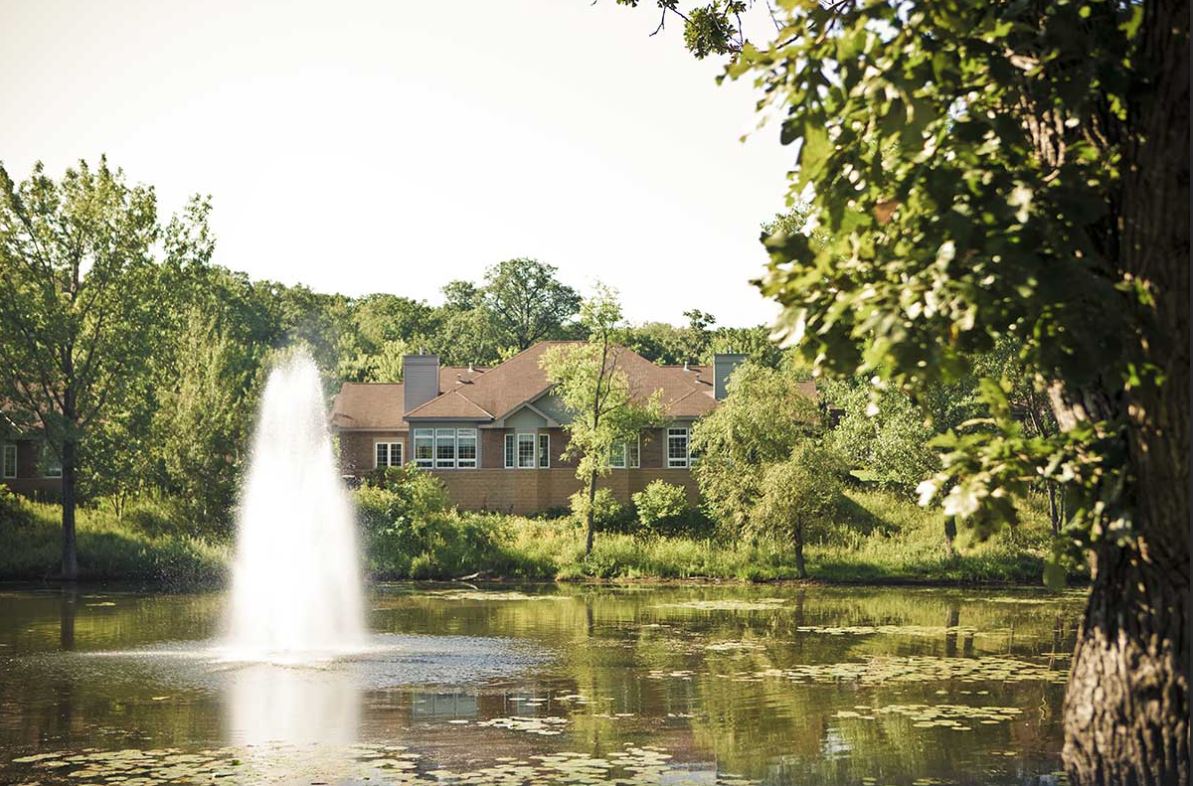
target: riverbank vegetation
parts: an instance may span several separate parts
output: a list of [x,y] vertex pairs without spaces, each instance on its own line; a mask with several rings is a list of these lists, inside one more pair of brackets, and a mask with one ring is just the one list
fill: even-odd
[[[475,578],[547,581],[710,579],[736,581],[795,580],[799,569],[787,540],[717,538],[697,511],[659,525],[661,531],[634,531],[635,511],[606,509],[592,552],[586,559],[583,524],[569,515],[529,517],[490,513],[464,513],[448,509],[426,473],[418,483],[363,488],[356,493],[367,572],[374,580]],[[942,539],[943,518],[888,490],[848,487],[834,523],[808,540],[805,552],[807,574],[818,581],[850,583],[1038,584],[1052,538],[1041,500],[1026,505],[1023,524],[980,543],[959,535],[957,555],[949,557]],[[80,578],[93,581],[125,581],[179,589],[222,584],[232,550],[228,539],[192,535],[169,519],[169,505],[143,500],[129,505],[121,517],[105,506],[79,509]],[[0,535],[0,579],[42,581],[56,576],[60,552],[59,507],[8,497]]]

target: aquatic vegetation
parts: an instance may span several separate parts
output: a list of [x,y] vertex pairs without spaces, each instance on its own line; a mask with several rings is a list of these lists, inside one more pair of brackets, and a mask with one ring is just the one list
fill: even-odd
[[1008,722],[1023,713],[1021,708],[1006,706],[980,706],[949,704],[930,705],[926,704],[890,704],[876,708],[860,707],[853,710],[839,710],[835,717],[839,719],[852,719],[875,720],[882,715],[899,715],[910,719],[914,728],[948,728],[960,731],[971,731],[974,723],[993,725]]
[[481,726],[506,729],[545,736],[553,736],[560,735],[568,723],[568,718],[556,716],[531,717],[518,716],[494,718],[478,722],[477,725]]
[[[358,744],[335,750],[314,746],[275,745],[211,749],[189,752],[173,749],[61,752],[42,752],[11,761],[39,783],[79,784],[97,782],[144,786],[175,783],[216,782],[233,786],[287,782],[295,770],[303,772],[303,782],[323,783],[348,781],[419,786],[534,784],[553,786],[614,782],[627,786],[643,786],[656,783],[731,786],[751,786],[758,782],[712,769],[705,762],[689,765],[673,761],[673,756],[658,746],[638,746],[629,743],[601,758],[577,751],[543,754],[522,758],[510,756],[494,757],[492,765],[469,771],[452,771],[403,746]],[[278,771],[271,765],[285,758],[290,769]]]
[[708,600],[695,600],[663,604],[659,604],[656,608],[677,608],[710,611],[770,611],[777,610],[790,602],[786,598],[757,598],[749,600],[728,599]]
[[450,590],[441,592],[429,593],[439,600],[496,602],[509,601],[565,601],[569,600],[568,596],[555,594],[529,594],[517,591]]
[[[951,681],[967,683],[990,682],[1047,682],[1064,684],[1068,672],[1045,664],[1003,657],[951,658],[928,656],[874,656],[859,662],[841,662],[806,664],[785,668],[774,668],[714,675],[738,682],[758,682],[771,679],[780,679],[798,683],[855,682],[864,685],[877,685],[889,683],[925,683]],[[650,670],[647,676],[652,679],[690,679],[697,675],[693,670]]]
[[935,638],[951,635],[977,637],[1005,637],[1009,632],[1005,630],[994,630],[982,631],[970,626],[935,626],[913,625],[889,625],[815,626],[799,626],[794,629],[799,632],[838,636],[847,635],[870,635],[879,634]]

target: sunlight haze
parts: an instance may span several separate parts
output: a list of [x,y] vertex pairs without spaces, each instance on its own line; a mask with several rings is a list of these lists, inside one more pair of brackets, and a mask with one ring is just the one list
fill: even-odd
[[719,62],[695,62],[677,41],[677,25],[652,38],[657,13],[577,0],[432,3],[77,3],[0,1],[0,160],[19,181],[40,158],[54,178],[81,156],[95,162],[103,152],[133,180],[157,186],[162,213],[177,211],[191,192],[212,194],[218,247],[214,262],[252,275],[354,296],[379,290],[440,303],[439,288],[453,278],[480,279],[485,267],[512,256],[531,256],[557,266],[564,281],[586,292],[597,279],[619,289],[630,319],[681,322],[686,309],[709,310],[726,326],[767,322],[776,311],[749,283],[766,263],[758,238],[760,224],[782,207],[790,155],[769,127],[743,144],[738,138],[755,127],[754,96],[748,84],[715,85]]

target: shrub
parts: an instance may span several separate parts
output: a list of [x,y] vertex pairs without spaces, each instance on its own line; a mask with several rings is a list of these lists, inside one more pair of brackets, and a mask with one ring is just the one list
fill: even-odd
[[[620,503],[608,487],[597,488],[593,504],[593,524],[596,531],[607,532],[624,532],[631,528],[635,521],[633,511]],[[582,489],[570,497],[571,511],[576,520],[580,522],[584,521],[588,503],[587,497]]]
[[27,525],[32,519],[30,512],[23,503],[21,498],[13,492],[4,484],[0,482],[0,525],[10,526],[17,525]]
[[836,512],[840,509],[843,499],[840,461],[830,450],[811,442],[806,442],[796,447],[789,460],[766,467],[760,487],[761,493],[749,526],[758,534],[788,541],[794,545],[797,574],[801,578],[805,578],[804,547],[809,537],[831,527]]
[[632,499],[637,512],[638,520],[645,532],[656,532],[660,525],[681,518],[687,511],[688,507],[685,488],[656,479],[648,484],[643,491],[633,494]]
[[701,511],[688,505],[686,490],[681,486],[654,479],[643,491],[635,493],[632,498],[641,532],[669,538],[681,537],[710,538],[715,530],[713,521]]
[[371,474],[365,483],[354,493],[361,521],[369,531],[375,531],[387,528],[400,522],[426,518],[445,511],[448,505],[448,497],[442,481],[412,465],[406,465],[399,467],[390,467]]

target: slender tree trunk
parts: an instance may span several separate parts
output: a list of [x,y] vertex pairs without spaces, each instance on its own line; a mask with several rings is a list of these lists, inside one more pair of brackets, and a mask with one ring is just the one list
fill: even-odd
[[796,526],[794,533],[794,544],[796,568],[798,578],[803,579],[807,577],[804,555],[804,535],[802,526]]
[[76,540],[76,480],[77,446],[73,436],[68,436],[63,440],[61,459],[62,466],[61,489],[63,539],[62,544],[62,579],[70,581],[76,580],[78,575]]
[[1058,497],[1058,490],[1056,484],[1049,481],[1046,484],[1048,501],[1049,519],[1053,536],[1059,535],[1061,514]]
[[957,532],[956,521],[954,516],[946,516],[944,520],[944,532],[946,548],[946,552],[949,559],[954,558],[956,553],[954,543]]
[[1164,371],[1162,385],[1146,381],[1126,392],[1115,408],[1128,421],[1127,442],[1130,471],[1124,495],[1132,530],[1128,537],[1105,536],[1095,548],[1093,584],[1076,645],[1064,710],[1066,768],[1073,784],[1190,784],[1189,625],[1189,423],[1189,7],[1183,0],[1146,1],[1135,66],[1142,77],[1129,93],[1129,137],[1125,144],[1120,248],[1123,270],[1152,290],[1156,304],[1138,319],[1144,360]]
[[586,507],[585,518],[585,557],[587,558],[592,552],[594,541],[594,513],[597,473],[594,469],[590,474],[588,481],[587,490],[588,503]]

